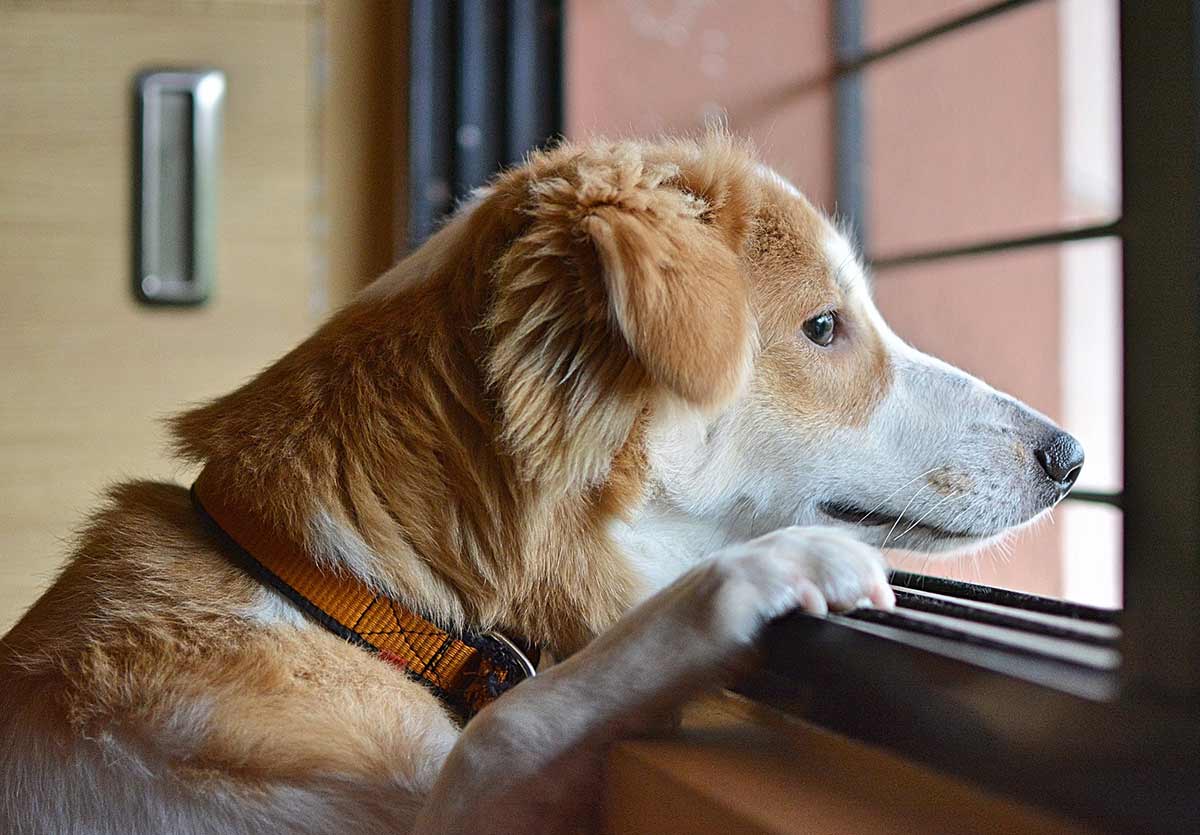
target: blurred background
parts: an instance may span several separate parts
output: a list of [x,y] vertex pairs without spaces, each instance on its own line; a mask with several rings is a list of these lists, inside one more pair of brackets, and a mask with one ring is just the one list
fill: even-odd
[[[893,554],[897,566],[1105,606],[1121,605],[1120,249],[1110,225],[1120,212],[1116,1],[1108,0],[528,0],[384,2],[380,0],[0,0],[0,594],[2,632],[49,581],[67,551],[66,540],[108,482],[124,477],[189,478],[167,455],[160,419],[191,402],[226,392],[302,339],[323,317],[426,237],[458,197],[535,146],[565,137],[692,131],[716,116],[755,140],[764,158],[823,207],[848,219],[873,269],[876,301],[899,335],[1026,401],[1081,438],[1089,456],[1075,495],[1042,524],[987,552],[945,561]],[[217,70],[223,95],[208,102],[209,87],[156,88],[137,81],[150,71]],[[201,153],[202,124],[214,130],[220,155],[213,162]],[[185,288],[177,298],[155,293],[160,284]]]

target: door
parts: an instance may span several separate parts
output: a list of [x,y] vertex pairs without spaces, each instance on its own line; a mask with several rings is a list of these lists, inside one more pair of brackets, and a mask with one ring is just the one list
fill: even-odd
[[[163,3],[146,0],[88,0],[35,3],[0,0],[0,363],[0,634],[4,633],[51,579],[70,547],[65,541],[111,480],[146,477],[186,482],[190,475],[168,459],[161,419],[189,403],[226,392],[301,339],[312,327],[324,293],[313,267],[317,253],[310,238],[319,148],[311,62],[320,8],[313,3],[263,0]],[[227,77],[219,189],[216,282],[210,302],[197,308],[149,308],[137,302],[131,292],[132,79],[146,67],[216,67]]]

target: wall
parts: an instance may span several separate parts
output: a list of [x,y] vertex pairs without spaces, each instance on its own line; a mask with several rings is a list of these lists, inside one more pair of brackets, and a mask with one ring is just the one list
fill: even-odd
[[[58,0],[42,4],[0,0],[0,358],[0,635],[51,580],[70,550],[70,538],[113,480],[151,477],[185,484],[192,474],[170,458],[161,419],[193,403],[231,390],[305,337],[327,312],[392,262],[402,226],[399,173],[404,171],[402,66],[406,4],[379,2],[321,4],[304,0],[210,0],[167,4],[140,0]],[[136,303],[131,294],[132,80],[138,70],[154,66],[213,66],[226,71],[227,85],[218,215],[217,278],[211,302],[196,308],[152,308]]]

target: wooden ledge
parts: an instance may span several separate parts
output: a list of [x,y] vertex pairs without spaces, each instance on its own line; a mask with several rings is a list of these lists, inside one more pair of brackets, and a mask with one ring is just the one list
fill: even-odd
[[614,835],[633,833],[829,833],[972,833],[976,832],[1075,833],[1090,831],[1064,819],[1008,799],[878,749],[819,728],[728,692],[698,702],[686,708],[679,731],[666,738],[622,742],[611,754],[606,799],[606,831]]

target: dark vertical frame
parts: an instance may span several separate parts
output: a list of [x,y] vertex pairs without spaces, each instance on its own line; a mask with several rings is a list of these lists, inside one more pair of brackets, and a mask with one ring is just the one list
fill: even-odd
[[508,116],[507,156],[505,161],[509,164],[517,164],[529,149],[543,145],[562,131],[562,70],[554,71],[554,67],[561,64],[562,36],[560,4],[534,0],[509,0],[508,21],[509,52],[508,59],[508,99],[510,104]]
[[[867,160],[865,152],[866,128],[863,101],[863,75],[857,68],[837,72],[834,84],[835,114],[835,189],[837,214],[847,226],[856,244],[861,248],[867,240],[866,179]],[[864,13],[862,0],[835,0],[833,7],[833,31],[836,61],[839,68],[856,67],[863,54],[863,31]]]
[[410,204],[409,247],[415,247],[428,237],[454,205],[505,165],[518,161],[531,149],[553,142],[562,132],[562,36],[563,4],[561,0],[413,0],[411,7],[412,55],[409,125],[411,141],[409,195]]
[[457,116],[455,130],[455,195],[460,198],[488,179],[504,161],[506,110],[511,106],[510,93],[506,85],[506,4],[490,0],[459,0],[457,12]]
[[408,239],[411,245],[418,244],[431,234],[439,220],[451,206],[454,169],[454,99],[455,71],[454,10],[451,4],[440,0],[412,0],[410,16],[409,175],[409,222]]
[[1200,695],[1200,4],[1193,0],[1122,0],[1120,7],[1123,170],[1125,467],[1125,593],[1123,689],[1152,699],[1195,703]]

